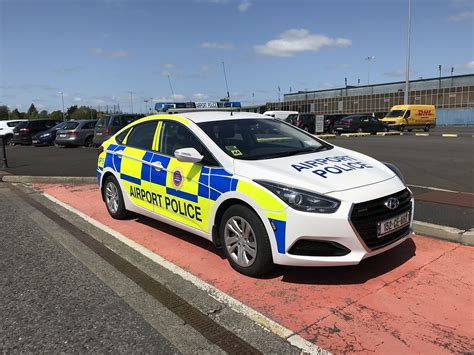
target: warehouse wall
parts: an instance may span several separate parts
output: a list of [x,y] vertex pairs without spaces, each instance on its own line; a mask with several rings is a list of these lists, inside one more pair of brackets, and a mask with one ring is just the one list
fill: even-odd
[[474,108],[467,108],[463,109],[437,109],[437,125],[451,125],[455,124],[462,125],[474,125]]

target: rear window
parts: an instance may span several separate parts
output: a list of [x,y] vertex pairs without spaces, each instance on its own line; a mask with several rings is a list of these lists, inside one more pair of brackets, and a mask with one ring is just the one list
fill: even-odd
[[96,122],[94,121],[92,122],[88,122],[84,123],[82,127],[80,128],[83,129],[94,129],[94,128],[96,124]]
[[98,120],[100,121],[98,121],[96,126],[97,128],[101,128],[105,126],[106,124],[107,119],[108,121],[109,116],[105,116],[107,117],[103,117]]
[[12,122],[7,122],[7,126],[10,127],[14,127],[19,126],[17,125],[23,121],[14,121]]
[[79,123],[77,122],[66,122],[66,123],[63,128],[63,130],[72,130],[78,127],[79,125]]
[[20,122],[15,126],[18,128],[24,128],[28,126],[28,121],[22,121],[24,122]]

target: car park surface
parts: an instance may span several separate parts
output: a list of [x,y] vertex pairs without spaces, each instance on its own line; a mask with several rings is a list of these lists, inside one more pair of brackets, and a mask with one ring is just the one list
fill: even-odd
[[[256,279],[237,274],[227,264],[222,253],[215,250],[211,243],[196,236],[142,216],[135,216],[127,220],[119,221],[112,219],[102,207],[100,193],[95,185],[70,185],[36,184],[35,187],[66,206],[119,233],[126,239],[136,243],[155,253],[214,287],[290,330],[286,337],[296,334],[324,349],[337,353],[374,351],[378,353],[463,353],[471,351],[474,338],[472,311],[474,275],[467,266],[474,262],[472,247],[417,236],[413,236],[402,244],[388,252],[363,261],[360,265],[326,268],[279,267],[265,277]],[[269,325],[257,315],[255,320],[265,326]]]

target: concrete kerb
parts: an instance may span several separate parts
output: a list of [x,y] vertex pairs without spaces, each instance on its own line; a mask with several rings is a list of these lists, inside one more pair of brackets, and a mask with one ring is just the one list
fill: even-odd
[[350,138],[353,137],[362,137],[369,136],[372,134],[370,133],[343,133],[339,136],[344,137]]
[[474,246],[474,230],[472,229],[466,231],[460,230],[456,228],[428,223],[419,221],[413,221],[413,229],[415,233],[435,238],[449,241],[471,246]]
[[72,183],[70,184],[76,183],[80,183],[84,184],[91,183],[97,183],[97,177],[76,177],[54,176],[22,176],[16,175],[4,174],[0,172],[0,181],[4,182],[15,183]]

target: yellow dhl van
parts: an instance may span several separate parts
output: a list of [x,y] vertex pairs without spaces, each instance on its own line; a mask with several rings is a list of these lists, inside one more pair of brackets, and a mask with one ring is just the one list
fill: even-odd
[[422,129],[426,131],[436,126],[436,110],[434,105],[397,105],[392,107],[392,108],[388,113],[381,121],[387,123],[390,128],[402,131],[406,129],[410,131],[413,129]]

